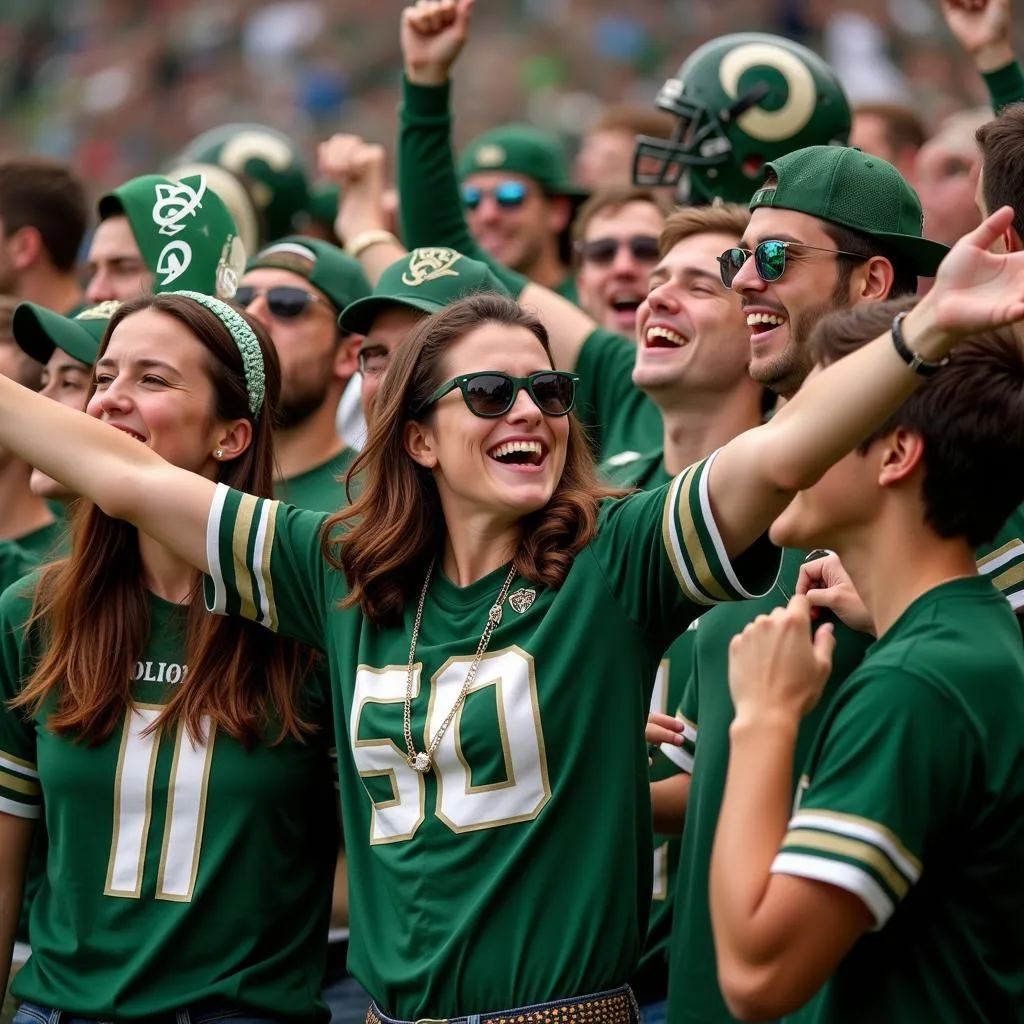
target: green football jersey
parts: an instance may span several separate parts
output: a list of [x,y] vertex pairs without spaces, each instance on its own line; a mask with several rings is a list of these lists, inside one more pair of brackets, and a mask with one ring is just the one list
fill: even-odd
[[[577,556],[558,591],[515,580],[466,701],[438,742],[431,771],[423,776],[408,765],[403,720],[415,602],[405,607],[400,625],[379,626],[337,605],[346,592],[345,576],[329,568],[320,551],[322,516],[218,487],[209,520],[207,602],[218,613],[242,614],[326,652],[332,675],[337,738],[348,747],[339,767],[350,882],[350,970],[389,1015],[405,1020],[474,1014],[608,989],[628,981],[636,967],[646,934],[652,889],[652,842],[645,723],[658,664],[669,642],[707,605],[769,587],[777,569],[778,553],[764,538],[731,565],[708,509],[708,459],[695,465],[664,487],[603,504],[596,539]],[[411,679],[411,731],[416,750],[425,750],[456,701],[496,596],[508,573],[507,565],[462,589],[436,571],[426,600]]]
[[35,568],[36,561],[15,542],[10,540],[0,540],[0,593],[29,573]]
[[824,987],[803,1009],[786,1019],[796,1022],[926,1021],[941,1024],[1018,1021],[1024,1006],[1024,814],[1024,652],[1017,623],[1003,596],[982,576],[948,581],[917,598],[886,633],[831,701],[803,770],[792,819],[771,870],[825,882],[856,894],[871,912],[875,927],[856,943]]
[[663,426],[660,412],[651,400],[631,382],[637,347],[624,338],[598,327],[589,335],[581,349],[574,369],[580,378],[577,390],[576,412],[596,447],[599,459],[605,461],[631,453],[635,454],[648,453],[663,442]]
[[17,997],[76,1016],[117,1021],[166,1014],[206,999],[221,998],[252,1015],[302,1021],[326,1020],[328,1011],[320,1000],[338,833],[330,700],[327,685],[308,686],[308,716],[322,725],[311,741],[245,747],[221,733],[194,744],[180,727],[149,731],[167,700],[189,672],[184,657],[185,610],[152,596],[150,638],[134,673],[132,708],[111,738],[92,746],[47,731],[45,710],[34,718],[6,706],[30,675],[37,660],[39,632],[25,630],[34,590],[9,588],[0,605],[0,812],[44,820],[50,842],[44,878],[30,910],[32,954],[12,986]]
[[[735,1020],[727,1010],[719,986],[709,907],[708,887],[711,853],[724,791],[729,752],[728,730],[735,714],[728,686],[728,649],[730,640],[757,616],[785,606],[793,594],[805,552],[787,549],[782,553],[782,570],[773,591],[759,599],[713,609],[702,617],[694,638],[690,668],[678,714],[684,722],[683,747],[662,746],[662,750],[692,777],[677,878],[669,961],[670,966],[668,1018],[674,1024],[731,1024]],[[819,722],[840,684],[860,662],[873,638],[837,624],[833,669],[819,703],[801,723],[794,762],[798,769],[810,748]],[[674,669],[683,656],[670,648],[667,655]],[[792,784],[795,792],[798,780],[795,774]]]
[[63,518],[56,518],[53,522],[30,533],[17,538],[16,542],[18,546],[32,561],[34,566],[64,555],[67,541],[66,522]]
[[[358,453],[354,449],[346,448],[331,459],[297,476],[275,481],[274,491],[275,497],[297,507],[321,512],[334,513],[348,504],[345,487],[345,475]],[[357,496],[353,486],[352,497]]]
[[[654,833],[654,846],[652,903],[647,940],[637,974],[634,979],[641,997],[654,994],[643,991],[648,982],[664,995],[662,986],[666,983],[667,956],[670,933],[676,869],[678,865],[681,842],[680,836],[668,836]],[[607,460],[600,466],[601,475],[611,483],[645,490],[663,485],[671,479],[665,468],[663,448],[659,448],[644,456],[633,453],[625,453]],[[662,658],[656,676],[650,711],[666,714],[673,713],[679,703],[689,661],[681,658],[681,652],[692,644],[693,631],[701,619],[694,619],[684,633],[673,643],[670,653]],[[677,770],[672,760],[659,752],[652,755],[650,781],[655,782],[675,774]]]

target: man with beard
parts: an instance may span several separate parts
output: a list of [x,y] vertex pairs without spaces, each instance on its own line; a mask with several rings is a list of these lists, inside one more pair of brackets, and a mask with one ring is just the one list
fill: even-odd
[[330,243],[293,235],[268,245],[249,262],[234,300],[266,327],[277,349],[282,371],[281,421],[274,435],[279,471],[278,496],[293,505],[331,513],[347,503],[342,480],[356,453],[337,433],[335,426],[339,402],[358,365],[358,352],[362,337],[338,327],[338,316],[347,305],[370,294],[371,288],[358,262]]
[[[742,241],[719,256],[722,283],[739,296],[750,335],[749,375],[785,400],[796,394],[814,364],[808,338],[816,323],[829,311],[914,293],[918,276],[933,276],[946,247],[922,238],[921,208],[917,196],[895,168],[882,160],[845,147],[817,146],[799,150],[769,164],[765,183],[751,201],[752,214]],[[733,1024],[720,989],[709,914],[708,889],[709,865],[729,757],[729,726],[733,717],[727,674],[729,642],[759,615],[784,606],[794,592],[806,551],[786,549],[776,586],[761,598],[711,610],[701,617],[679,711],[682,736],[661,748],[682,772],[651,787],[656,827],[665,835],[679,830],[685,817],[669,955],[668,1019],[679,1024]],[[871,639],[848,629],[838,629],[836,652],[822,702],[801,728],[795,764],[800,765],[833,693],[861,659]]]

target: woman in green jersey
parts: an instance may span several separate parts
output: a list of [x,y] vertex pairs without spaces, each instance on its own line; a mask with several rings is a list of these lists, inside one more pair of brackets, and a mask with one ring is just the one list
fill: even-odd
[[[0,601],[0,980],[5,984],[27,845],[36,819],[44,817],[49,840],[46,873],[30,914],[32,953],[12,987],[22,1001],[17,1024],[53,1020],[51,1014],[114,1021],[147,1019],[315,1021],[328,1017],[320,995],[337,838],[330,702],[326,680],[311,669],[308,651],[240,619],[214,619],[204,611],[199,572],[150,534],[108,515],[85,497],[72,516],[70,556],[9,588]],[[272,437],[280,374],[273,347],[261,329],[225,304],[205,296],[163,295],[129,303],[99,352],[87,414],[74,417],[152,453],[186,473],[268,496],[274,476]]]
[[[917,383],[914,355],[935,362],[968,330],[1024,315],[1024,256],[988,253],[1013,213],[1005,209],[957,245],[929,294],[903,322],[898,346],[888,334],[814,377],[771,422],[739,436],[659,489],[616,499],[597,484],[585,440],[572,414],[575,377],[553,370],[543,325],[508,299],[484,295],[462,300],[420,323],[394,357],[378,396],[374,423],[360,462],[365,486],[357,502],[333,519],[256,496],[168,464],[146,446],[0,380],[0,443],[152,536],[206,574],[210,609],[251,619],[324,651],[331,669],[344,819],[351,881],[351,971],[374,996],[370,1021],[446,1019],[584,1022],[636,1020],[627,987],[644,942],[651,891],[652,839],[644,724],[657,664],[669,642],[708,604],[764,591],[773,581],[778,555],[761,536],[796,491],[811,484],[901,402]],[[409,285],[449,271],[440,258]],[[115,340],[134,315],[112,321]]]

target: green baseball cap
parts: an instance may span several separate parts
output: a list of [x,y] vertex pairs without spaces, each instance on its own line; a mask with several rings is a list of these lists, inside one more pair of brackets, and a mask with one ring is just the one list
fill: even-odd
[[371,295],[372,289],[360,263],[337,246],[327,242],[302,236],[289,236],[266,246],[246,265],[246,272],[265,267],[287,270],[304,277],[330,299],[339,313],[352,303]]
[[117,301],[109,300],[80,310],[72,317],[65,316],[31,302],[22,302],[15,308],[12,318],[12,332],[16,342],[30,356],[45,365],[57,348],[88,366],[94,365],[109,321],[121,304]]
[[208,185],[205,175],[200,173],[174,180],[158,175],[145,175],[128,181],[99,200],[98,211],[101,220],[121,214],[126,215],[144,262],[155,275],[154,292],[192,290],[223,299],[232,298],[245,264],[245,250],[234,220],[225,203]]
[[881,158],[864,153],[856,148],[836,146],[812,146],[792,152],[765,165],[778,179],[754,193],[749,205],[751,211],[761,207],[792,210],[841,225],[882,242],[895,253],[906,258],[920,276],[932,277],[948,250],[947,246],[923,237],[923,213],[918,196],[896,168]]
[[414,309],[429,315],[470,294],[493,291],[508,295],[508,290],[485,263],[466,257],[452,249],[432,247],[415,249],[385,269],[371,295],[346,306],[339,319],[340,327],[352,333],[367,334],[377,316],[388,309],[398,306]]
[[512,124],[490,129],[472,141],[461,155],[458,168],[459,177],[464,178],[472,173],[503,170],[521,175],[535,181],[545,194],[567,196],[578,201],[586,199],[589,193],[571,184],[567,160],[563,148],[556,138],[530,125]]

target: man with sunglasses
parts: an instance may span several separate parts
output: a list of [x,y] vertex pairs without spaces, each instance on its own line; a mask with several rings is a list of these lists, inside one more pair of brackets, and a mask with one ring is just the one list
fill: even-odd
[[336,423],[340,399],[358,367],[358,351],[363,338],[338,326],[338,314],[349,304],[370,294],[370,286],[359,263],[331,243],[293,235],[266,246],[249,262],[234,301],[267,328],[279,356],[282,378],[279,425],[275,433],[275,447],[279,468],[278,495],[292,505],[332,513],[347,503],[343,478],[356,453],[337,432]]
[[[718,258],[721,282],[738,296],[749,334],[749,375],[784,400],[796,394],[813,365],[807,336],[829,311],[915,292],[918,276],[932,276],[947,247],[923,238],[921,208],[917,196],[895,168],[882,160],[845,147],[821,146],[799,150],[768,164],[765,183],[752,199],[750,220],[740,245],[726,249]],[[728,688],[728,653],[731,640],[757,617],[785,605],[793,593],[807,552],[786,549],[777,585],[764,597],[708,611],[693,638],[693,654],[676,717],[681,721],[681,742],[661,746],[680,772],[651,787],[656,821],[665,832],[679,832],[685,812],[669,958],[668,1018],[675,1024],[734,1024],[719,987],[715,948],[710,925],[708,887],[711,852],[724,791],[733,708]],[[861,660],[871,638],[836,624],[836,651],[824,697],[801,727],[794,764],[799,769],[833,693]]]
[[637,310],[647,294],[647,278],[659,259],[659,239],[667,210],[663,199],[654,190],[626,185],[606,188],[592,195],[581,208],[573,224],[574,258],[579,305],[603,328],[633,339],[636,333]]

